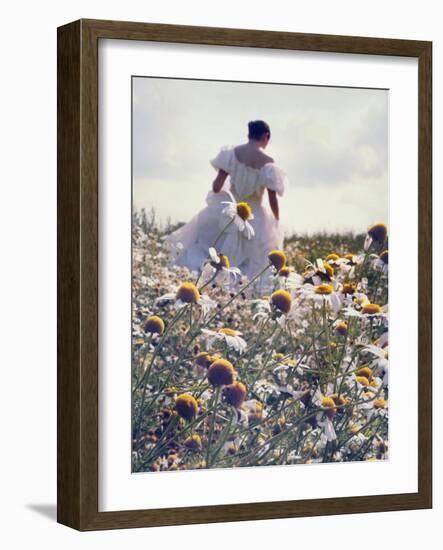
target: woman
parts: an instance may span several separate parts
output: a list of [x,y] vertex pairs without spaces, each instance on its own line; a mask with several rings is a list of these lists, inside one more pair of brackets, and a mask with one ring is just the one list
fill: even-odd
[[[207,206],[202,210],[188,223],[167,237],[166,242],[173,251],[173,260],[175,264],[187,266],[190,270],[199,270],[208,256],[209,247],[215,247],[218,253],[226,255],[229,259],[231,265],[240,269],[248,278],[252,278],[266,266],[268,253],[272,250],[283,248],[283,233],[279,223],[279,207],[277,195],[283,195],[286,184],[286,174],[275,165],[273,159],[264,152],[269,142],[271,134],[268,124],[260,119],[248,123],[248,142],[234,147],[223,147],[215,158],[210,161],[217,173],[206,199]],[[251,217],[247,207],[237,205],[245,202],[250,208]],[[265,191],[268,199],[269,208],[264,199]]]

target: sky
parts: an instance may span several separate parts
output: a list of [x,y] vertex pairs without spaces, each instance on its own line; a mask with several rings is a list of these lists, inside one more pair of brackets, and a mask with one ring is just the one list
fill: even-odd
[[281,219],[286,234],[326,231],[364,231],[371,223],[388,221],[388,90],[379,90],[259,83],[249,83],[134,77],[133,82],[133,202],[136,209],[155,209],[157,218],[162,221],[186,222],[205,205],[205,198],[216,174],[209,162],[224,145],[235,145],[247,142],[247,124],[249,120],[263,119],[271,126],[271,140],[266,151],[288,176],[289,186],[280,201]]

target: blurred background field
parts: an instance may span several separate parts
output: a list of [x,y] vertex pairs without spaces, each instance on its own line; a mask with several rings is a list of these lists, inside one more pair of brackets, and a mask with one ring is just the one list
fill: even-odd
[[[355,233],[352,231],[340,232],[333,232],[319,231],[311,234],[303,233],[286,236],[284,242],[284,248],[288,253],[288,262],[299,270],[303,270],[305,265],[305,260],[313,262],[318,258],[323,258],[332,252],[334,252],[341,256],[351,253],[355,254],[363,248],[366,233]],[[184,223],[173,223],[168,219],[163,224],[159,219],[154,209],[147,210],[142,209],[134,212],[134,225],[139,225],[147,234],[150,233],[160,237],[170,233],[182,226]]]

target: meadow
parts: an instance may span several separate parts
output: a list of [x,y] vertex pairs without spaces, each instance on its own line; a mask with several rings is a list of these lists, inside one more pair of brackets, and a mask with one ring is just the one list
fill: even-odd
[[[249,281],[231,266],[228,258],[220,250],[210,249],[200,274],[172,265],[162,239],[174,227],[158,225],[153,214],[134,213],[133,226],[132,337],[132,472],[153,472],[206,468],[222,468],[378,460],[388,458],[388,413],[389,409],[388,350],[388,241],[386,225],[377,222],[364,234],[341,234],[295,235],[285,239],[283,250],[270,251],[261,272]],[[267,285],[264,293],[261,283],[264,279]]]

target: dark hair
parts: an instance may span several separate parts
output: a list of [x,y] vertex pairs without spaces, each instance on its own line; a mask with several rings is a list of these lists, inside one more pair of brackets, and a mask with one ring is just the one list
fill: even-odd
[[271,134],[270,127],[265,121],[261,120],[257,120],[248,122],[248,139],[260,140],[264,134],[268,134],[270,139]]

